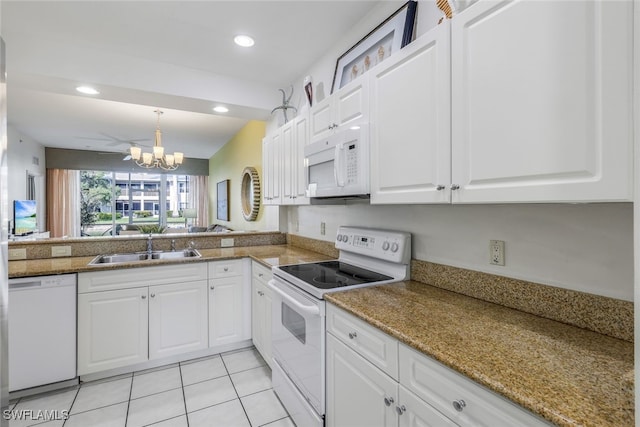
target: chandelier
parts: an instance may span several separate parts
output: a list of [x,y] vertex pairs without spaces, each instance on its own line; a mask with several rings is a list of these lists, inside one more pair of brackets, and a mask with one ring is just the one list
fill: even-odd
[[162,145],[162,137],[160,129],[160,116],[164,113],[158,109],[153,111],[157,114],[157,127],[155,133],[155,141],[152,153],[145,152],[139,147],[132,146],[130,149],[131,156],[135,163],[140,167],[148,169],[155,168],[160,168],[164,170],[176,170],[183,162],[184,156],[182,152],[176,152],[172,154],[165,154]]

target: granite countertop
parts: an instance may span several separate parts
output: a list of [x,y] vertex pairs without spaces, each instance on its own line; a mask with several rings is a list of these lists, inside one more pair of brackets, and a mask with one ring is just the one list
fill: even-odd
[[194,259],[141,261],[135,262],[89,266],[88,264],[95,256],[51,258],[14,261],[9,261],[8,265],[10,278],[93,271],[116,269],[144,267],[158,265],[209,261],[249,257],[268,267],[280,265],[328,260],[330,257],[311,251],[287,245],[266,245],[260,246],[235,247],[210,249],[197,249],[203,257]]
[[633,388],[629,389],[629,382],[633,375],[634,351],[633,343],[600,334],[413,281],[326,294],[325,299],[364,320],[394,337],[559,426],[634,426]]

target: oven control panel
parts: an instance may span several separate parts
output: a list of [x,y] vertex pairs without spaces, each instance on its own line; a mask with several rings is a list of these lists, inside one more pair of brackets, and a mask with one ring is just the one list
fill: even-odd
[[340,250],[361,254],[397,263],[408,263],[411,256],[411,237],[410,233],[395,231],[343,226],[338,228],[335,247]]

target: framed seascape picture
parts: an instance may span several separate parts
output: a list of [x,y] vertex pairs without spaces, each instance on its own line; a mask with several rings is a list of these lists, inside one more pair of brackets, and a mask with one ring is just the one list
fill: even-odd
[[229,191],[229,179],[217,182],[217,219],[221,220],[228,221],[230,216],[229,211],[228,195]]
[[383,61],[390,56],[412,41],[417,5],[417,1],[409,1],[341,56],[337,60],[331,91],[332,93],[366,72],[371,68]]

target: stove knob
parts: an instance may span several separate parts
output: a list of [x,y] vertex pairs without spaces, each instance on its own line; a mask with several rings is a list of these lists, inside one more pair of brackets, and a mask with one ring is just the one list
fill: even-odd
[[399,247],[400,246],[396,243],[393,243],[391,246],[391,251],[395,253],[396,252],[398,251]]
[[382,246],[382,248],[384,251],[388,250],[390,246],[389,242],[385,241]]

